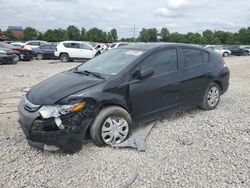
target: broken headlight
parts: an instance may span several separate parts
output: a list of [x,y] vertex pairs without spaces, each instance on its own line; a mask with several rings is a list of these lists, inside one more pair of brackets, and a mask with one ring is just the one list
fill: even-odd
[[70,105],[46,105],[42,106],[39,110],[40,115],[45,119],[53,117],[60,117],[62,115],[69,114],[69,113],[78,111],[84,108],[85,104],[84,102],[79,102],[81,103],[78,103]]

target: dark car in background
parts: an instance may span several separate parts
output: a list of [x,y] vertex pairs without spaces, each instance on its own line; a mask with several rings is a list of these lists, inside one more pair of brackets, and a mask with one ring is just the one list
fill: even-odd
[[3,64],[16,64],[17,62],[16,58],[16,54],[11,50],[7,48],[4,48],[0,47],[0,65]]
[[56,49],[57,45],[49,44],[45,44],[47,45],[43,45],[37,48],[33,49],[33,53],[34,57],[35,57],[39,60],[46,59],[54,59],[58,58],[54,55],[54,53]]
[[249,51],[246,49],[242,48],[238,46],[232,46],[227,48],[231,51],[231,55],[242,56],[242,55],[245,56],[249,54]]
[[216,108],[219,103],[221,95],[227,91],[229,84],[229,70],[222,57],[218,54],[210,50],[192,45],[180,44],[151,43],[147,44],[128,45],[108,51],[70,70],[58,74],[42,82],[35,86],[24,96],[19,105],[19,122],[27,138],[30,145],[45,149],[49,146],[56,150],[61,149],[65,152],[71,153],[80,150],[85,140],[90,137],[94,143],[99,146],[111,145],[112,146],[120,143],[127,139],[133,127],[156,119],[160,117],[168,111],[184,109],[193,106],[198,106],[205,110],[212,110]]
[[16,46],[11,45],[4,42],[0,42],[0,47],[3,48],[11,49],[14,53],[15,54],[16,54],[15,60],[18,61],[22,60],[25,61],[29,61],[33,58],[33,54],[31,50],[29,50]]

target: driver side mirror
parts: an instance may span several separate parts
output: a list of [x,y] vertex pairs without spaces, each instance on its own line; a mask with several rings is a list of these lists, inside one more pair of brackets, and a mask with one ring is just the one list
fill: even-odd
[[152,76],[154,74],[154,70],[151,68],[147,68],[149,69],[139,70],[135,71],[132,76],[133,79],[143,80],[148,78]]

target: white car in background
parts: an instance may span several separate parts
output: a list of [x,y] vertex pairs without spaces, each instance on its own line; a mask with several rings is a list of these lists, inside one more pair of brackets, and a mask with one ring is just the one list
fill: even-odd
[[40,47],[40,46],[49,44],[51,44],[45,41],[35,40],[31,40],[33,41],[28,41],[24,44],[23,48],[27,49],[28,50],[32,50],[32,49]]
[[246,46],[246,47],[241,48],[248,51],[248,55],[250,55],[250,46]]
[[16,47],[22,47],[26,44],[22,42],[13,42],[9,44]]
[[120,42],[118,43],[113,43],[109,45],[108,50],[115,49],[113,48],[118,48],[118,47],[127,45],[130,43],[124,42]]
[[54,53],[55,56],[60,58],[59,59],[63,62],[66,62],[79,59],[90,59],[94,57],[99,54],[100,54],[100,52],[94,48],[91,44],[87,42],[73,41],[63,41],[58,44],[55,52]]
[[211,46],[207,46],[206,48],[214,51],[224,57],[228,57],[231,53],[231,51],[220,47]]

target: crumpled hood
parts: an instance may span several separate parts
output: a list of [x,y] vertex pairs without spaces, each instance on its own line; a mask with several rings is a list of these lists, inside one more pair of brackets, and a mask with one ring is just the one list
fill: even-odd
[[90,75],[88,76],[71,72],[70,71],[66,71],[58,74],[42,82],[31,88],[27,95],[27,99],[32,103],[38,105],[52,105],[63,98],[64,98],[74,93],[88,88],[103,82],[103,80],[93,77]]

